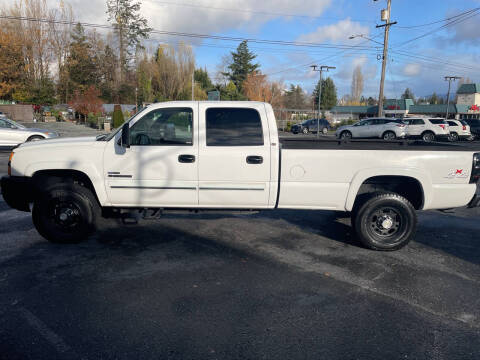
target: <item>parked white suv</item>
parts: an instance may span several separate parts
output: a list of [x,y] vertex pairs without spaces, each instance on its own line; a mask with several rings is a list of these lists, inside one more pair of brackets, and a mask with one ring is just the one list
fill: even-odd
[[448,122],[442,118],[433,118],[413,117],[411,118],[406,118],[403,120],[406,125],[407,123],[407,136],[410,138],[420,138],[426,142],[431,142],[437,140],[444,139],[448,139],[450,134]]
[[406,137],[406,125],[401,121],[391,118],[367,118],[353,125],[348,125],[338,128],[336,132],[336,137],[341,139],[362,138],[382,138],[385,140],[393,140]]
[[452,141],[456,141],[461,140],[463,139],[468,140],[472,139],[472,135],[470,130],[470,126],[465,122],[461,120],[449,120],[446,122],[448,122],[450,134],[449,140]]

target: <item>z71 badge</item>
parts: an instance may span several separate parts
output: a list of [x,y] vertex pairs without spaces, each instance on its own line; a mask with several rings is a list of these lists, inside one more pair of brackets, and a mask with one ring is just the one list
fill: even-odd
[[452,170],[447,176],[444,177],[450,179],[459,178],[461,179],[468,178],[469,175],[468,172],[463,169],[454,169],[456,170]]

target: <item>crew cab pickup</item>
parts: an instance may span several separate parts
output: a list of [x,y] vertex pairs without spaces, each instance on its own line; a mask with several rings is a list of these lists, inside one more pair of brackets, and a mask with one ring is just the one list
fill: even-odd
[[478,206],[477,184],[480,174],[480,153],[473,148],[454,144],[428,144],[408,141],[352,140],[279,139],[274,112],[269,104],[258,102],[169,102],[152,104],[135,115],[116,131],[106,136],[79,138],[62,138],[23,144],[11,153],[8,176],[1,179],[3,197],[10,207],[25,211],[32,211],[33,223],[42,236],[53,242],[77,242],[89,236],[95,228],[99,217],[125,216],[132,213],[155,217],[167,211],[235,210],[300,209],[341,211],[351,213],[353,227],[360,241],[367,247],[378,250],[395,250],[405,245],[414,235],[417,223],[416,210],[453,208],[467,205]]

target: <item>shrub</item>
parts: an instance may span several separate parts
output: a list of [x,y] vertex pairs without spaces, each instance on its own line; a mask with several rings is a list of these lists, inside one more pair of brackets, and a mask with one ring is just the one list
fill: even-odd
[[124,121],[124,116],[122,112],[121,107],[120,105],[116,105],[114,106],[113,119],[113,126],[114,128],[118,128],[122,126],[125,120]]
[[290,132],[291,130],[292,123],[289,121],[287,121],[286,128],[286,132]]

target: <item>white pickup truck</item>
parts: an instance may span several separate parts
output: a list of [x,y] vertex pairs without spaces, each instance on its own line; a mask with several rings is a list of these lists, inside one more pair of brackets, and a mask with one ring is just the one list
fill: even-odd
[[480,175],[480,149],[452,144],[428,144],[404,141],[304,140],[279,138],[273,109],[269,104],[258,102],[189,102],[156,103],[147,107],[135,115],[121,128],[107,136],[80,138],[62,138],[23,144],[12,152],[9,163],[9,176],[2,178],[2,191],[5,201],[13,208],[32,212],[33,222],[40,234],[50,241],[64,243],[77,242],[87,237],[95,228],[98,217],[121,217],[132,212],[150,217],[172,210],[236,210],[291,209],[330,210],[350,212],[354,229],[360,241],[368,248],[379,250],[394,250],[406,245],[414,235],[417,221],[416,210],[453,208],[467,205],[478,206],[479,200],[477,185]]

